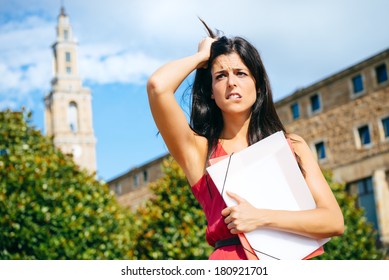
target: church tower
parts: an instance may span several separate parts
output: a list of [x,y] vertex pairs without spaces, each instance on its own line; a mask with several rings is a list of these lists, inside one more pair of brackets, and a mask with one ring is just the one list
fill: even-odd
[[53,136],[54,144],[67,154],[72,154],[75,162],[82,168],[86,169],[90,172],[96,172],[96,150],[95,152],[96,141],[93,129],[91,95],[90,89],[83,87],[81,79],[78,73],[77,62],[77,43],[73,35],[72,29],[64,8],[62,7],[58,17],[58,21],[56,42],[52,46],[54,57],[53,63],[54,77],[51,82],[51,90],[45,98],[45,127],[47,136]]

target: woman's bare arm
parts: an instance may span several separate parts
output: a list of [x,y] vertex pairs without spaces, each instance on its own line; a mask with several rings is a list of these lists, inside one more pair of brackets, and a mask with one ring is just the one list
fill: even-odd
[[196,69],[204,66],[208,61],[210,53],[210,47],[214,39],[210,38],[206,38],[200,42],[198,52],[193,55],[167,63],[157,70],[148,80],[147,89],[151,111],[156,124],[167,146],[169,151],[183,169],[190,183],[193,184],[202,176],[204,169],[207,145],[206,139],[195,134],[190,128],[185,115],[174,97],[174,93],[187,76]]

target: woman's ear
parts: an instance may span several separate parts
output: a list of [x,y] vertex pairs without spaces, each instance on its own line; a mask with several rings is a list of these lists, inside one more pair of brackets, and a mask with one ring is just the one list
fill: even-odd
[[212,92],[211,97],[211,99],[214,99],[214,96]]

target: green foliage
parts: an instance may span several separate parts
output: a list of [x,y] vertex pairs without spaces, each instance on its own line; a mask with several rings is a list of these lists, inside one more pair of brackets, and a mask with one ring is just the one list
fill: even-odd
[[[205,234],[206,222],[202,211],[194,197],[183,173],[175,161],[170,158],[163,162],[164,176],[156,182],[151,184],[150,187],[154,194],[153,198],[137,210],[136,214],[137,234],[136,238],[137,242],[134,249],[134,257],[138,259],[206,259],[213,250],[205,241]],[[350,196],[345,190],[345,185],[333,182],[330,172],[326,172],[325,176],[334,193],[343,213],[345,222],[345,233],[341,236],[332,238],[325,246],[325,253],[314,259],[337,260],[348,260],[363,259],[376,260],[385,258],[384,251],[377,246],[377,233],[364,216],[364,210],[355,207],[355,197]]]
[[0,113],[0,259],[115,259],[132,258],[131,237],[130,225],[131,221],[131,215],[119,206],[106,185],[97,181],[93,175],[81,170],[75,165],[70,156],[66,156],[53,146],[51,139],[42,136],[40,132],[29,125],[28,120],[30,116],[25,120],[24,112],[12,112],[8,110]]
[[351,196],[346,192],[344,184],[335,183],[332,179],[330,172],[325,172],[325,176],[342,210],[345,224],[345,231],[342,236],[334,237],[325,246],[325,253],[315,259],[338,260],[373,260],[384,259],[385,255],[382,249],[377,246],[377,233],[371,224],[366,221],[363,208],[356,208],[356,197]]
[[206,221],[202,209],[193,195],[183,172],[176,162],[171,157],[163,162],[164,177],[149,185],[155,196],[147,202],[145,206],[139,207],[136,213],[136,217],[139,235],[136,239],[137,243],[134,250],[134,254],[137,259],[207,259],[213,248],[208,245],[205,239]]

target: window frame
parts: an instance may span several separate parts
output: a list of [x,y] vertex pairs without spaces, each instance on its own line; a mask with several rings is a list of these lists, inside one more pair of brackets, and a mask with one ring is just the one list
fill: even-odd
[[[357,149],[368,149],[372,147],[373,146],[372,127],[370,123],[365,123],[354,127],[354,135]],[[370,143],[366,144],[362,144],[360,133],[360,129],[365,126],[368,128]]]
[[119,196],[122,194],[122,186],[120,182],[116,182],[114,186],[115,190],[114,190],[116,195]]
[[138,174],[134,174],[133,177],[133,184],[135,188],[138,188],[140,185],[139,175]]
[[[328,159],[328,154],[326,145],[326,141],[324,140],[317,140],[319,141],[315,141],[313,145],[317,160],[320,162],[324,161]],[[317,145],[320,145],[318,144],[322,144],[324,149],[324,157],[322,158],[319,157],[318,148],[317,150]]]
[[145,183],[149,182],[149,173],[147,169],[146,169],[142,171],[142,174],[143,182],[145,182]]
[[378,119],[378,127],[379,131],[380,139],[382,142],[389,142],[389,127],[388,128],[388,134],[386,137],[385,134],[385,129],[383,123],[383,122],[386,118],[389,122],[389,115],[385,115],[379,118]]
[[[309,96],[309,115],[311,116],[319,113],[322,112],[323,108],[321,95],[320,92],[315,92]],[[315,110],[313,110],[313,106],[312,99],[314,96],[317,96],[319,104],[319,108]]]
[[[350,88],[351,96],[352,98],[356,98],[366,93],[365,78],[365,77],[362,73],[358,73],[350,77]],[[356,92],[355,89],[354,79],[358,77],[361,77],[362,89],[361,91]]]
[[[374,70],[373,70],[375,78],[375,82],[377,86],[379,86],[387,84],[389,80],[388,72],[388,68],[386,62],[384,61],[374,66]],[[378,79],[379,78],[377,70],[377,69],[382,66],[385,68],[386,78],[386,80],[379,82]]]
[[80,128],[80,121],[79,108],[77,102],[76,102],[73,100],[72,100],[68,103],[67,112],[67,125],[69,129],[73,134],[77,134],[79,132]]
[[[298,102],[297,101],[293,103],[290,106],[290,108],[293,122],[294,121],[300,119],[301,116],[300,111],[300,106]],[[295,118],[295,112],[294,108],[297,108],[297,115]]]
[[64,37],[64,41],[68,41],[69,39],[69,30],[68,29],[64,29],[63,32]]
[[71,61],[71,52],[70,51],[66,51],[65,54],[65,62],[70,63]]

